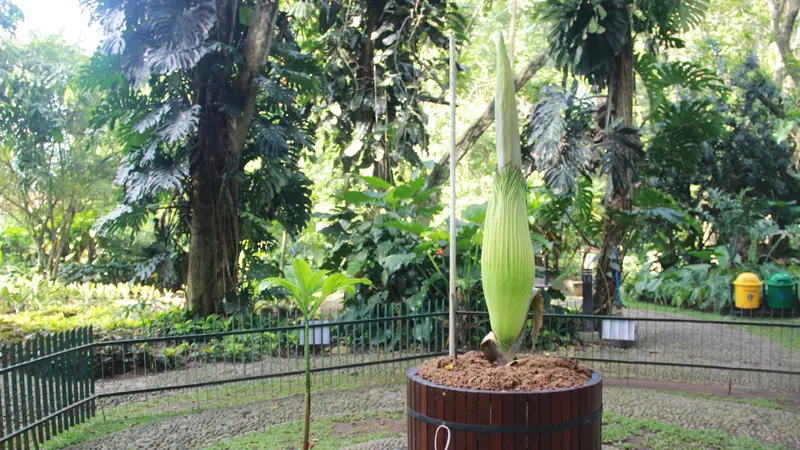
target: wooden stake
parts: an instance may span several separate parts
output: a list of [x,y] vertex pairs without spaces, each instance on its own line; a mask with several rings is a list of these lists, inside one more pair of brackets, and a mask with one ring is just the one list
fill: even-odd
[[456,67],[455,58],[456,54],[455,35],[451,30],[449,41],[450,53],[450,102],[450,215],[450,219],[449,288],[449,355],[455,359],[456,355],[456,305],[457,301],[456,294],[456,276],[457,272],[456,263],[456,129]]

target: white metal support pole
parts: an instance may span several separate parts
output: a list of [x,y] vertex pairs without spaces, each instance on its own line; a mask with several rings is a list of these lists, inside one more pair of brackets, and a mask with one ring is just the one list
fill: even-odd
[[450,107],[450,224],[449,283],[449,353],[450,357],[456,357],[456,285],[456,277],[457,273],[456,260],[456,146],[456,55],[455,33],[451,31],[449,39],[450,57],[449,61],[450,95],[449,101]]

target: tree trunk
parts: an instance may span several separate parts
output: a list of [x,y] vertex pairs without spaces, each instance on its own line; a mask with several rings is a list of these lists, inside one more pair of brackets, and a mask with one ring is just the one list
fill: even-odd
[[773,37],[787,73],[792,79],[796,87],[800,87],[800,63],[795,56],[791,46],[791,42],[794,31],[795,22],[800,10],[800,0],[770,0],[769,5],[773,30]]
[[[241,155],[255,106],[257,92],[256,77],[266,62],[271,46],[278,9],[278,1],[260,0],[256,2],[253,19],[247,31],[244,49],[244,63],[235,68],[222,55],[206,57],[197,67],[194,82],[198,96],[197,102],[202,108],[197,139],[194,146],[190,165],[191,189],[190,246],[186,293],[189,308],[201,314],[219,313],[225,294],[236,287],[238,280],[239,232],[239,186],[237,174],[241,172]],[[217,0],[218,21],[214,31],[217,41],[231,43],[235,37],[237,1]],[[233,99],[241,102],[241,114],[235,115],[222,109],[223,104],[229,104]],[[230,79],[236,71],[236,79]]]
[[47,275],[50,280],[56,280],[59,266],[64,257],[64,253],[69,240],[69,235],[76,211],[74,205],[70,205],[61,220],[60,227],[52,234],[55,238],[51,243],[51,250],[48,257],[47,266],[48,271]]
[[[199,149],[191,168],[192,179],[189,268],[186,293],[193,311],[205,315],[219,312],[224,295],[235,287],[238,281],[237,259],[239,251],[238,232],[239,221],[238,214],[238,184],[233,176],[224,181],[227,167],[236,167],[240,161],[235,160],[231,149],[222,147],[218,142],[210,141],[208,147]],[[201,135],[220,129],[208,127]],[[204,136],[207,142],[214,137]]]
[[[634,175],[633,170],[629,168],[624,175],[625,179],[614,183],[614,191],[609,193],[605,207],[606,211],[604,222],[603,238],[596,268],[594,285],[595,289],[594,295],[595,313],[601,315],[611,315],[618,293],[615,274],[615,269],[620,271],[621,278],[622,260],[624,254],[621,250],[627,230],[614,220],[615,211],[629,211],[632,207],[632,192],[621,188],[626,183],[632,187]],[[608,109],[614,119],[621,117],[626,126],[633,124],[634,75],[634,62],[632,40],[629,33],[627,42],[620,53],[614,59],[614,68],[609,77],[608,86],[611,105]]]
[[[474,145],[481,136],[491,125],[494,120],[494,101],[492,100],[486,107],[482,115],[475,120],[472,124],[459,138],[456,145],[457,162],[459,162]],[[518,91],[523,86],[532,78],[534,74],[544,66],[548,60],[548,52],[544,51],[531,60],[526,67],[515,79],[515,90]],[[445,183],[449,177],[449,153],[442,156],[434,169],[428,177],[426,181],[427,188],[435,188]]]

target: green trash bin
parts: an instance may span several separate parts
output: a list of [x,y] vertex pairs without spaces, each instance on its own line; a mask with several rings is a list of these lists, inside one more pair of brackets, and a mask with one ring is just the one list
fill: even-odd
[[775,273],[766,281],[767,287],[767,303],[770,308],[780,309],[793,308],[795,294],[794,289],[794,282],[789,274],[783,273]]

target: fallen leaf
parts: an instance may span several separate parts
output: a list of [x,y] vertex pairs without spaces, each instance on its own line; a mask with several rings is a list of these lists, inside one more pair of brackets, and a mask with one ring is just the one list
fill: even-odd
[[443,367],[447,370],[453,370],[453,366],[452,364],[448,364]]

